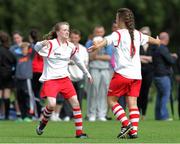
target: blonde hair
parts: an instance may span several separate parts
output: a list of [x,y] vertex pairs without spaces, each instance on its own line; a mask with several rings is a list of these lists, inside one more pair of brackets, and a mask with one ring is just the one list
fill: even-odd
[[25,42],[24,42],[19,46],[23,49],[24,48],[29,48],[30,44],[31,43]]

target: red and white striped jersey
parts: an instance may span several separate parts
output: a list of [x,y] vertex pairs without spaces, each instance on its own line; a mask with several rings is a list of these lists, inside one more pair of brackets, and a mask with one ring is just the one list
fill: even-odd
[[77,50],[74,44],[70,42],[62,43],[59,42],[58,39],[52,39],[54,40],[49,40],[50,46],[46,46],[44,47],[42,46],[42,42],[37,42],[37,43],[34,48],[39,54],[39,55],[43,56],[44,64],[43,68],[43,72],[40,78],[40,81],[46,81],[52,79],[57,79],[66,77],[70,75],[68,71],[68,64],[71,58],[72,58],[79,67],[83,72],[84,74],[89,75],[90,75],[84,63],[80,58],[78,54],[76,54],[76,50]]
[[132,49],[131,44],[132,46],[130,35],[127,29],[120,29],[114,32],[110,35],[104,38],[107,40],[107,44],[113,44],[114,46],[113,51],[115,62],[115,66],[114,68],[115,72],[116,72],[127,78],[132,79],[142,79],[141,72],[141,68],[140,55],[139,53],[140,49],[140,45],[143,45],[149,41],[149,36],[145,35],[140,32],[136,30],[134,30],[134,38],[135,54],[132,58],[131,55]]

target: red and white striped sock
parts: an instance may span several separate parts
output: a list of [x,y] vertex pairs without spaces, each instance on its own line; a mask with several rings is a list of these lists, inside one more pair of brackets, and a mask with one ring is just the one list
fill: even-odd
[[133,128],[130,132],[130,134],[137,134],[138,128],[138,126],[140,115],[138,108],[134,108],[129,110],[129,115],[130,121],[133,127]]
[[129,121],[127,117],[126,116],[124,109],[123,109],[118,103],[116,104],[112,107],[112,110],[114,114],[117,119],[117,120],[121,121],[123,127],[124,125],[124,127],[127,126],[129,123]]
[[47,124],[47,123],[50,118],[52,114],[53,110],[50,109],[46,106],[43,111],[43,114],[42,123]]
[[76,135],[81,135],[83,132],[82,120],[82,116],[80,107],[78,108],[73,108],[73,114],[75,123],[76,131]]

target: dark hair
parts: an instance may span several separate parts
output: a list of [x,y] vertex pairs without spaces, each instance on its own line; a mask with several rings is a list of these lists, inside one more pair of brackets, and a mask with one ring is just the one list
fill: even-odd
[[39,31],[36,29],[31,29],[29,33],[29,35],[32,39],[35,44],[39,39]]
[[81,36],[81,32],[80,31],[76,29],[73,29],[72,28],[71,33]]
[[57,38],[57,36],[56,32],[59,31],[60,27],[63,25],[68,25],[69,27],[69,23],[67,22],[59,22],[55,24],[55,25],[49,33],[44,35],[43,38],[44,39],[48,40],[52,39]]
[[10,40],[9,36],[6,32],[2,31],[0,31],[0,41],[2,46],[6,48],[9,48],[10,44]]
[[135,24],[134,15],[132,11],[130,9],[126,8],[120,8],[119,10],[118,8],[117,14],[118,18],[125,22],[125,24],[129,32],[131,39],[132,52],[131,54],[132,58],[135,54],[134,38],[134,34]]

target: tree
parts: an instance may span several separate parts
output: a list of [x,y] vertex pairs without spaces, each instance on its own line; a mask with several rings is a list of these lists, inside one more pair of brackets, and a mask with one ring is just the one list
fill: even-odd
[[0,29],[6,30],[10,33],[15,30],[19,30],[23,32],[26,36],[30,28],[34,27],[39,29],[43,34],[48,32],[56,22],[61,21],[68,21],[72,28],[78,29],[82,32],[83,36],[83,43],[87,38],[88,34],[92,33],[93,27],[96,25],[103,25],[107,31],[107,35],[111,30],[111,25],[115,18],[116,10],[121,7],[126,7],[131,8],[135,15],[136,24],[136,28],[138,29],[143,26],[148,25],[152,29],[153,36],[157,35],[160,31],[167,31],[171,34],[172,40],[173,45],[178,46],[179,42],[178,38],[180,37],[179,25],[180,23],[180,0],[157,0],[153,2],[150,0],[90,0],[92,1],[86,0],[30,0],[26,1],[20,0],[0,0]]

